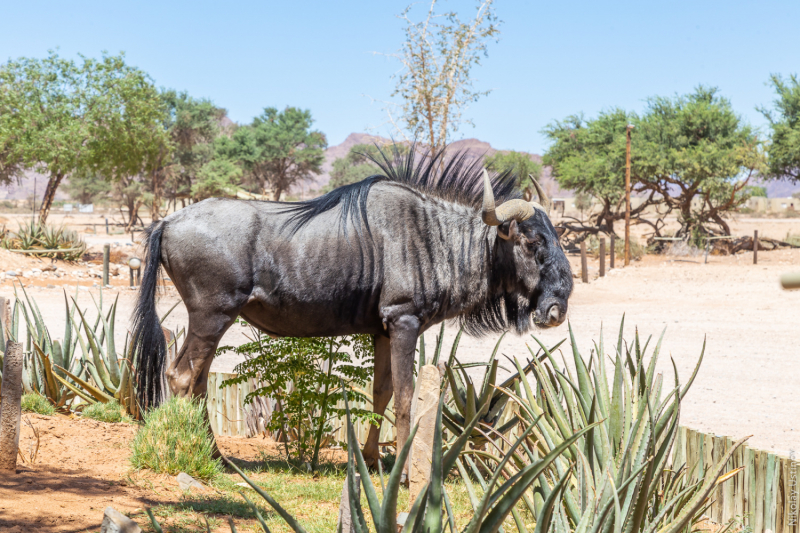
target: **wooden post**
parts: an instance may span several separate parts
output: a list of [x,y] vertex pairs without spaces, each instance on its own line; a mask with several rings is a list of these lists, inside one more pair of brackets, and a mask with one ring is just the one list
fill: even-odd
[[16,464],[19,445],[21,414],[23,356],[21,343],[10,341],[7,344],[3,364],[3,373],[2,388],[0,393],[2,400],[0,407],[0,471],[16,473]]
[[588,269],[586,251],[586,244],[583,240],[580,245],[581,259],[581,276],[583,283],[589,283],[588,274]]
[[109,285],[109,271],[110,249],[110,244],[105,244],[103,250],[103,283],[102,281],[103,286]]
[[758,244],[758,231],[756,230],[754,231],[753,244],[753,265],[757,264]]
[[631,209],[630,196],[631,189],[630,178],[631,156],[631,131],[634,126],[629,124],[626,129],[626,161],[625,184],[626,212],[625,210],[625,233],[624,256],[624,265],[629,267],[630,259],[630,213]]
[[605,265],[606,245],[606,241],[604,237],[601,237],[599,244],[599,276],[604,278],[605,274]]
[[108,218],[105,218],[106,233],[108,236],[109,232],[109,225]]
[[615,267],[615,254],[616,256],[615,247],[615,235],[612,233],[610,236],[610,260],[609,269],[614,269]]
[[[349,495],[348,484],[349,479],[346,478],[342,491],[339,511],[338,528],[337,530],[343,533],[354,533],[357,531],[355,525],[352,520]],[[361,490],[361,479],[359,474],[355,474],[355,481],[356,489],[355,500],[360,502]]]
[[407,462],[409,485],[410,501],[415,501],[416,497],[428,483],[430,479],[434,434],[442,430],[435,425],[440,393],[441,376],[438,368],[433,365],[426,365],[421,368],[417,380],[411,410],[411,426],[420,425],[414,437]]

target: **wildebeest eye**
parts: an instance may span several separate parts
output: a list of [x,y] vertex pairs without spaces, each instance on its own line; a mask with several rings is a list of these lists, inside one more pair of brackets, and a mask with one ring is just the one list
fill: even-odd
[[524,239],[523,248],[528,252],[535,252],[542,244],[542,238],[537,235],[532,236],[534,237]]

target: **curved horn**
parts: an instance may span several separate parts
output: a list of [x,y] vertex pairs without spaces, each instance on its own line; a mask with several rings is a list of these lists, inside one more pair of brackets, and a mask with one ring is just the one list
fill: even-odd
[[534,214],[535,206],[530,203],[523,200],[516,199],[505,202],[496,208],[491,184],[488,173],[485,168],[483,172],[484,192],[482,210],[482,219],[484,223],[490,226],[498,226],[509,220],[514,219],[520,222],[530,218]]
[[533,184],[538,196],[539,201],[544,209],[545,213],[549,215],[552,207],[552,202],[536,179],[529,173],[529,177]]

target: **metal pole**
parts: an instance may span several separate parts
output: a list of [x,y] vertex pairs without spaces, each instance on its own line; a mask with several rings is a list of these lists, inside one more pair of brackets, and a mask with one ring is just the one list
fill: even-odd
[[109,233],[109,225],[108,218],[105,218],[106,232],[107,236]]
[[583,283],[589,283],[588,274],[588,270],[586,250],[586,244],[583,240],[580,245],[581,259],[581,275]]
[[631,131],[634,126],[629,124],[626,129],[626,160],[625,183],[625,196],[626,200],[625,223],[624,265],[628,266],[630,262],[630,213],[631,209],[630,194],[630,187],[631,147]]
[[129,285],[130,287],[134,287],[134,270],[131,268],[129,268],[130,274],[130,283]]
[[606,245],[606,241],[604,237],[601,237],[599,244],[599,276],[604,278],[605,274],[605,267]]
[[609,269],[614,269],[615,267],[615,254],[616,256],[615,247],[615,235],[612,233],[610,236],[610,260]]
[[105,243],[103,251],[103,286],[109,285],[109,269],[110,249],[110,245]]
[[758,231],[756,230],[754,231],[753,244],[753,265],[757,264],[758,246]]

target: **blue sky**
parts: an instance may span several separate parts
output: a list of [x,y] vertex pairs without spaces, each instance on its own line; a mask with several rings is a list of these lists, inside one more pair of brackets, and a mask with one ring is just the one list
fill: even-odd
[[[185,90],[197,97],[205,97],[226,108],[234,121],[247,123],[266,106],[308,108],[331,145],[340,143],[351,132],[389,133],[382,106],[370,99],[388,100],[395,82],[390,78],[399,66],[394,60],[372,53],[397,51],[403,39],[402,26],[396,16],[409,1],[227,1],[50,2],[5,0],[0,19],[0,60],[25,56],[42,56],[55,47],[65,56],[125,52],[129,62],[148,72],[159,86]],[[765,84],[770,73],[800,73],[800,41],[797,37],[800,1],[792,1],[548,2],[496,0],[496,12],[503,22],[499,42],[490,44],[489,56],[475,72],[477,89],[492,89],[492,93],[465,112],[476,126],[462,128],[455,138],[476,137],[498,148],[542,152],[548,145],[540,130],[551,121],[580,111],[589,116],[614,106],[640,111],[647,96],[690,92],[698,84],[717,86],[746,120],[762,128],[766,122],[754,107],[772,102],[773,94]],[[445,0],[442,7],[470,16],[474,11],[475,1]]]

